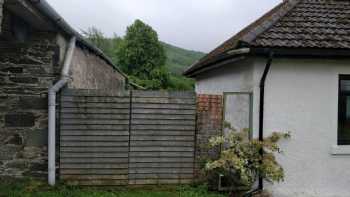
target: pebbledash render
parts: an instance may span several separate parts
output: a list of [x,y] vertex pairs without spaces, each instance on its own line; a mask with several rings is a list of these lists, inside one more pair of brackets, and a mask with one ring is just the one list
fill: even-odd
[[70,64],[68,86],[69,88],[86,89],[95,89],[113,91],[120,91],[125,89],[127,81],[126,76],[118,70],[100,50],[89,44],[77,33],[66,24],[62,18],[43,1],[19,0],[0,0],[0,22],[1,26],[0,43],[0,176],[20,177],[27,176],[45,178],[47,174],[48,114],[48,91],[61,77],[62,68],[65,61],[70,38],[75,37],[76,41]]
[[350,2],[337,0],[286,0],[249,26],[214,50],[186,71],[185,75],[195,78],[196,82],[196,92],[200,94],[213,94],[224,95],[224,119],[239,129],[250,128],[254,137],[268,136],[272,131],[291,132],[292,139],[281,142],[283,153],[277,157],[284,168],[286,176],[284,182],[274,184],[260,183],[260,187],[268,190],[276,197],[345,197],[350,196],[350,173],[348,169],[350,165],[350,135],[349,131],[350,115],[350,22],[348,18],[350,11]]

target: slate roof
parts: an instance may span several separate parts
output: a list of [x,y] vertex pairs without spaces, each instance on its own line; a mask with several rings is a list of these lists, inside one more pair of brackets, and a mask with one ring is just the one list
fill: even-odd
[[206,56],[189,68],[184,74],[189,76],[193,72],[214,63],[219,58],[225,56],[227,51],[239,48],[243,42],[247,47],[272,48],[276,47],[281,48],[306,48],[329,49],[350,49],[350,0],[285,0],[255,22],[250,25],[215,49]]

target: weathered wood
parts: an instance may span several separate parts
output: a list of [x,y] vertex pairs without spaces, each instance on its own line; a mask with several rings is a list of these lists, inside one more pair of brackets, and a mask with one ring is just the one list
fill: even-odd
[[129,168],[129,173],[134,174],[179,174],[192,174],[193,172],[193,168]]
[[105,153],[123,152],[127,152],[129,151],[129,147],[128,146],[124,146],[116,147],[118,146],[108,147],[79,147],[75,146],[69,147],[65,147],[61,146],[60,149],[61,153],[66,152],[78,153],[85,152],[89,152],[100,153],[98,152]]
[[64,94],[61,98],[61,102],[75,102],[94,103],[129,103],[130,100],[129,95],[125,96],[113,97],[107,97],[99,96],[101,97],[93,96],[64,96]]
[[139,119],[160,120],[195,120],[195,116],[191,115],[186,115],[168,114],[133,114],[132,116],[133,120]]
[[132,119],[132,124],[135,125],[161,125],[178,126],[193,126],[195,125],[195,121],[193,120],[158,120],[150,119],[152,120],[146,119]]
[[128,120],[129,118],[129,114],[87,114],[83,113],[79,114],[63,113],[61,113],[61,119],[81,119],[98,120]]
[[193,142],[194,140],[194,136],[132,136],[131,139],[133,141],[189,141]]
[[93,152],[84,152],[74,153],[66,152],[62,152],[60,155],[61,158],[128,158],[129,156],[129,154],[127,152],[123,153],[116,152],[114,153],[109,153],[97,152],[99,153]]
[[178,147],[192,147],[194,146],[194,142],[192,141],[186,142],[188,141],[131,141],[130,144],[133,147],[158,147],[156,146],[171,147],[173,146]]
[[175,109],[141,109],[135,108],[137,109],[133,109],[132,113],[135,114],[160,114],[158,115],[167,114],[184,115],[194,115],[197,113],[193,110],[189,110]]
[[196,109],[196,105],[192,104],[180,104],[172,103],[174,104],[168,103],[169,104],[155,103],[133,103],[132,108],[135,109],[170,109],[187,110],[194,110]]
[[129,125],[61,125],[61,130],[98,130],[113,130],[128,131],[129,127]]
[[130,105],[129,103],[85,103],[81,102],[81,103],[66,102],[62,102],[61,104],[63,108],[88,108],[97,109],[95,108],[104,109],[127,109],[131,106]]
[[130,146],[130,151],[133,152],[142,152],[150,151],[148,152],[157,151],[175,152],[186,152],[186,151],[190,152],[194,151],[194,147],[192,146],[185,147],[181,146],[176,147],[172,146],[162,146],[144,147],[138,147],[132,146],[131,148]]
[[69,113],[73,114],[77,113],[82,114],[80,113],[91,114],[129,114],[129,109],[109,109],[91,108],[61,108],[61,113]]
[[128,146],[129,144],[129,142],[128,141],[122,142],[75,142],[77,141],[70,142],[64,141],[60,143],[61,147],[119,147]]
[[127,125],[129,124],[129,120],[97,120],[91,119],[63,119],[61,120],[62,124],[67,125]]
[[189,184],[193,182],[193,179],[130,179],[129,181],[129,185],[158,185],[163,184],[167,185],[170,184]]
[[129,131],[125,131],[101,130],[62,130],[61,132],[61,136],[127,136],[129,135]]
[[101,164],[115,164],[128,163],[128,159],[126,158],[61,158],[60,161],[61,163],[66,164],[96,164],[100,163]]
[[64,180],[124,180],[128,179],[128,176],[126,175],[64,175],[66,174],[60,176]]
[[130,152],[130,157],[191,157],[189,158],[193,157],[193,153],[191,152]]
[[115,164],[115,163],[110,164],[106,163],[98,164],[92,164],[86,163],[78,164],[62,163],[60,164],[61,174],[63,173],[62,169],[80,169],[85,170],[102,169],[111,169],[109,170],[116,169],[122,169],[127,170],[128,168],[128,163],[119,163]]
[[177,179],[192,179],[193,177],[193,173],[189,174],[181,173],[171,174],[167,174],[153,173],[153,172],[149,174],[135,173],[137,174],[129,174],[129,179]]
[[61,141],[68,142],[68,141],[83,142],[105,142],[103,141],[112,142],[122,142],[129,141],[129,136],[61,136]]
[[165,163],[131,163],[129,164],[129,168],[132,169],[136,168],[137,169],[154,168],[164,168],[168,169],[177,168],[193,168],[193,162],[183,163],[175,163],[173,162],[169,163],[163,162]]
[[60,172],[61,174],[68,175],[128,175],[129,172],[127,168],[123,169],[61,169]]
[[128,185],[128,180],[126,179],[124,180],[65,180],[66,183],[70,185],[88,186],[121,186]]
[[195,126],[193,125],[133,125],[131,126],[132,130],[170,130],[187,131],[193,131],[195,130]]
[[131,157],[130,160],[130,162],[143,163],[158,163],[179,162],[193,162],[193,158],[189,158],[183,157],[174,158],[160,157],[162,158],[156,157],[151,157],[145,158],[141,157],[135,158],[136,157]]
[[133,130],[132,132],[134,136],[194,136],[195,134],[195,132],[193,131],[187,131],[163,130]]

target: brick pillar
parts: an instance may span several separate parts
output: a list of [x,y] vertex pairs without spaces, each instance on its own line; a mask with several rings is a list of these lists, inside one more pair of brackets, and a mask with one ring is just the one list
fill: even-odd
[[210,156],[215,156],[218,151],[210,152],[208,148],[208,141],[211,137],[216,136],[221,134],[222,127],[223,111],[223,97],[220,95],[207,95],[201,94],[197,96],[197,126],[196,145],[196,149],[195,153],[196,155],[195,176],[199,179],[201,179],[201,175],[200,170],[204,163],[203,161]]

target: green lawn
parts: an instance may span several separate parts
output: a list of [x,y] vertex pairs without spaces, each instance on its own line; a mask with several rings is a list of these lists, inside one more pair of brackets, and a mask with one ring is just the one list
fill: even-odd
[[12,181],[6,180],[8,181],[0,181],[0,197],[226,197],[226,195],[208,192],[206,188],[202,186],[193,187],[185,186],[172,187],[162,186],[142,188],[91,188],[85,187],[83,188],[68,186],[61,185],[53,188],[46,185],[45,183],[36,181],[10,180]]

